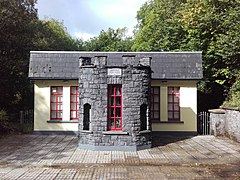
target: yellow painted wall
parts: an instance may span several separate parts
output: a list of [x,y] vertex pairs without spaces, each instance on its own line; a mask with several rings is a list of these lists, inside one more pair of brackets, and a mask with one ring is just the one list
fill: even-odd
[[61,80],[36,80],[34,86],[34,130],[37,131],[77,131],[78,129],[78,123],[64,123],[49,123],[46,121],[50,120],[50,90],[51,86],[63,86],[63,120],[65,121],[70,120],[70,86],[77,86],[78,84],[77,79],[76,81],[72,81],[64,82]]
[[181,131],[185,132],[189,131],[197,131],[197,92],[196,81],[165,81],[165,82],[158,80],[152,80],[151,85],[154,86],[159,86],[160,88],[160,121],[163,122],[161,121],[167,122],[168,120],[168,113],[167,90],[169,86],[179,86],[180,88],[180,121],[184,123],[153,123],[152,126],[152,130],[155,131]]

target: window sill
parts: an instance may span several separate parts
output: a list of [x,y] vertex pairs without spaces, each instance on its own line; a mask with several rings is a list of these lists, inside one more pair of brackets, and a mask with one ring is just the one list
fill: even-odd
[[129,133],[128,132],[118,131],[103,131],[102,133],[106,135],[128,135]]
[[151,133],[151,131],[149,130],[143,130],[138,133],[140,134],[144,134]]
[[80,121],[76,120],[48,120],[47,123],[77,123]]
[[79,130],[79,132],[84,133],[93,134],[93,132],[89,130]]
[[184,121],[178,121],[174,120],[176,121],[172,120],[168,120],[170,121],[152,121],[152,123],[154,123],[159,124],[157,123],[164,124],[184,124]]
[[96,65],[83,65],[81,66],[79,67],[81,68],[96,68]]

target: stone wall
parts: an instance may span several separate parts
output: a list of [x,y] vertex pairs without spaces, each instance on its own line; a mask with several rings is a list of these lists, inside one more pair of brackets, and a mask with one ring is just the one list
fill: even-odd
[[229,109],[217,109],[215,110],[209,110],[210,114],[210,128],[211,134],[215,135],[216,136],[226,136],[238,142],[240,142],[240,112],[239,110]]
[[[104,150],[137,150],[143,148],[147,148],[151,147],[151,125],[149,121],[150,95],[150,85],[151,77],[150,58],[145,58],[137,59],[133,56],[123,56],[122,65],[118,66],[108,66],[107,61],[107,57],[101,57],[99,56],[91,58],[90,62],[85,62],[84,57],[80,58],[79,77],[79,147],[83,149]],[[122,131],[109,131],[108,128],[108,118],[107,120],[108,112],[108,84],[122,84]],[[84,116],[84,104],[89,103],[91,106],[89,130],[84,130],[83,124]],[[146,104],[148,109],[146,117],[147,123],[147,128],[144,130],[141,129],[140,113],[140,107],[142,104]],[[117,70],[116,74],[110,74],[108,70]]]

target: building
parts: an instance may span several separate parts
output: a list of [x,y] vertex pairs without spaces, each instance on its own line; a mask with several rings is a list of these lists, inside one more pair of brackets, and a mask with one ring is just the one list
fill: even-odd
[[84,149],[105,150],[136,150],[151,147],[151,137],[155,134],[176,134],[195,135],[197,132],[197,83],[202,77],[202,57],[201,52],[70,52],[32,51],[30,57],[29,77],[34,83],[34,134],[71,134],[76,133],[79,137],[79,147]]

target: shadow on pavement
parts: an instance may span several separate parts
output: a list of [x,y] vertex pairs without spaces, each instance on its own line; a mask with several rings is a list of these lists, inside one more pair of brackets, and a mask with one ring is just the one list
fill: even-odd
[[179,136],[181,137],[173,136],[153,136],[152,139],[152,147],[164,146],[168,144],[173,143],[180,141],[182,141],[186,139],[192,138],[192,135],[191,137],[189,136]]

